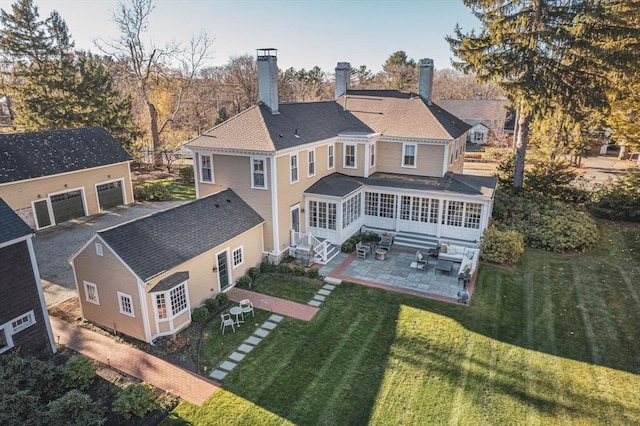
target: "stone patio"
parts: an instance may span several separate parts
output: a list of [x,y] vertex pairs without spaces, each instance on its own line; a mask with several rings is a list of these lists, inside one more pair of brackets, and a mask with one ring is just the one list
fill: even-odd
[[[434,270],[438,259],[431,258],[426,270],[418,269],[412,266],[416,263],[415,249],[394,245],[384,260],[377,260],[373,254],[364,259],[359,259],[353,254],[341,253],[329,263],[320,269],[320,275],[389,289],[436,299],[457,303],[457,295],[461,287],[458,283],[458,275],[459,263],[454,263],[452,269],[449,273]],[[472,285],[468,290],[472,294]]]

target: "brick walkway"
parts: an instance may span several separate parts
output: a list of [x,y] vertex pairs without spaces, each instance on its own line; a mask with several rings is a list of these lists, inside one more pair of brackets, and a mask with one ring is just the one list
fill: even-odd
[[227,293],[230,299],[235,302],[245,299],[250,299],[254,306],[256,308],[272,312],[278,314],[306,321],[311,320],[318,311],[318,308],[311,306],[274,297],[246,290],[236,288],[232,288]]
[[212,381],[127,345],[116,342],[110,338],[80,327],[76,327],[64,321],[54,317],[50,317],[54,337],[57,342],[97,361],[111,366],[124,373],[135,377],[192,403],[200,405],[212,394],[219,389],[219,385]]

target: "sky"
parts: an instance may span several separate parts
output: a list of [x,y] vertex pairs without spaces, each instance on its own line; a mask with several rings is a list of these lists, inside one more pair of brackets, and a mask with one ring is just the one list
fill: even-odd
[[[231,57],[246,54],[255,55],[258,48],[278,48],[278,65],[282,70],[291,67],[309,69],[317,65],[326,73],[333,73],[337,62],[350,62],[353,68],[364,64],[374,72],[380,71],[385,60],[395,51],[403,50],[416,61],[422,58],[434,59],[435,69],[450,68],[452,54],[444,37],[452,34],[457,23],[466,31],[479,27],[479,23],[461,0],[337,0],[155,0],[148,31],[142,41],[160,46],[171,41],[187,44],[191,37],[203,30],[215,40],[208,65],[225,65]],[[119,33],[112,19],[119,0],[33,0],[43,19],[55,9],[66,22],[77,49],[98,51],[93,42],[97,39],[114,39]],[[13,0],[0,0],[0,8],[9,11]]]

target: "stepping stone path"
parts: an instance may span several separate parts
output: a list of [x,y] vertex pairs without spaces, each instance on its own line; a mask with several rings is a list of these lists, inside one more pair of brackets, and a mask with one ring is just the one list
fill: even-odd
[[283,320],[283,316],[273,314],[257,330],[238,347],[236,351],[231,354],[228,359],[221,363],[218,368],[212,371],[209,375],[212,378],[216,380],[221,381],[227,376],[229,372],[235,368],[238,362],[245,358],[246,354],[252,351],[258,343],[259,343]]
[[312,300],[308,302],[308,305],[316,307],[319,307],[326,299],[336,287],[338,285],[342,282],[341,281],[333,278],[327,277],[325,279],[325,285],[321,289],[317,291]]

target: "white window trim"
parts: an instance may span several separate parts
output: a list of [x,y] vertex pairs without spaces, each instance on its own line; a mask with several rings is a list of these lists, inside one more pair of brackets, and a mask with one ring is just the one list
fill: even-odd
[[95,243],[95,248],[97,257],[98,256],[104,256],[104,254],[103,245],[100,243]]
[[[350,169],[357,169],[358,160],[357,157],[357,144],[351,143],[344,143],[343,146],[343,168]],[[354,165],[352,166],[347,166],[346,160],[347,154],[347,147],[348,147],[353,145],[354,149]]]
[[[200,180],[201,184],[202,183],[212,184],[215,183],[214,170],[213,159],[213,155],[211,154],[199,154],[198,163],[198,168]],[[203,158],[207,156],[210,160],[211,180],[209,181],[203,180],[202,165],[202,158]]]
[[[335,168],[335,144],[331,144],[327,145],[327,170],[330,170]],[[330,159],[331,158],[332,158],[332,163],[334,164],[331,164]]]
[[[231,258],[232,268],[235,269],[240,266],[244,264],[244,252],[243,245],[242,245],[232,250],[231,254]],[[241,261],[237,264],[235,264],[235,262],[234,253],[239,250],[240,250],[241,256]]]
[[11,331],[11,321],[0,326],[0,330],[4,330],[5,338],[7,343],[6,347],[2,348],[0,348],[0,354],[1,354],[13,348],[14,344]]
[[[376,148],[376,143],[374,142],[370,145],[369,160],[369,167],[376,167],[376,159],[377,155]],[[373,160],[373,161],[370,160],[374,159]]]
[[[131,295],[118,291],[117,294],[118,300],[119,310],[121,314],[129,316],[135,318],[135,312],[133,304],[133,298]],[[130,303],[131,308],[131,312],[129,312],[125,311],[123,307],[122,300],[123,297],[128,298]]]
[[[314,148],[307,150],[307,177],[310,177],[315,176],[316,172],[317,165],[316,162],[316,153],[315,148]],[[313,164],[313,173],[311,173],[311,164]],[[313,162],[311,161],[311,157],[313,157]]]
[[[289,155],[289,171],[290,183],[293,184],[299,182],[300,178],[300,166],[298,153],[294,153]],[[292,174],[293,170],[291,163],[292,165],[292,160],[295,156],[296,160],[296,180],[291,179],[293,178]]]
[[[401,165],[402,168],[417,168],[418,148],[418,144],[414,143],[403,142],[402,148]],[[405,164],[405,155],[406,151],[405,151],[407,146],[413,146],[414,148],[414,163],[413,165],[409,165]]]
[[[250,162],[251,184],[251,188],[253,189],[268,190],[267,177],[267,161],[265,157],[250,157]],[[254,179],[254,161],[262,161],[263,163],[264,186],[256,186]]]
[[[85,294],[85,300],[90,303],[98,305],[100,305],[99,298],[98,289],[96,284],[91,282],[85,281],[83,281]],[[91,300],[90,300],[89,296],[88,287],[93,287],[95,291],[95,295],[96,299],[95,301]]]
[[[34,313],[33,309],[25,314],[19,316],[9,321],[10,326],[11,330],[11,334],[15,334],[35,324],[36,322]],[[28,317],[28,322],[23,323],[18,326],[14,328],[12,323],[24,317]]]
[[[190,305],[189,296],[187,290],[187,280],[167,290],[156,292],[151,292],[154,308],[156,322],[167,322],[175,320],[179,316],[186,312],[190,309]],[[182,310],[174,314],[173,311],[173,306],[171,303],[171,291],[181,286],[184,288],[186,304],[186,307]],[[165,300],[165,307],[167,315],[167,318],[159,318],[156,295],[164,294]]]

